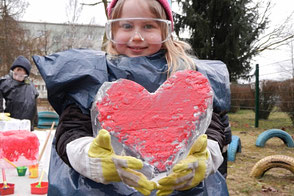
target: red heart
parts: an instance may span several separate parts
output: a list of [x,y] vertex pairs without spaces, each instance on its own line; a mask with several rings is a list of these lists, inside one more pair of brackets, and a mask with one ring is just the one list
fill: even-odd
[[189,70],[177,72],[164,83],[160,87],[155,93],[150,93],[140,85],[130,80],[122,79],[115,82],[103,84],[98,93],[96,104],[98,112],[98,119],[102,128],[106,129],[130,150],[139,154],[140,158],[154,166],[161,172],[165,171],[170,168],[173,163],[177,161],[182,154],[187,154],[190,146],[199,135],[205,132],[211,117],[211,113],[212,101],[212,92],[208,81],[200,72]]

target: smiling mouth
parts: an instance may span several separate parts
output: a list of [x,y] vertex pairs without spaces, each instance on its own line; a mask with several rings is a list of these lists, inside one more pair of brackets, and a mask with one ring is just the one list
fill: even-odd
[[129,46],[130,49],[134,51],[141,51],[145,49],[147,49],[147,47],[133,47]]

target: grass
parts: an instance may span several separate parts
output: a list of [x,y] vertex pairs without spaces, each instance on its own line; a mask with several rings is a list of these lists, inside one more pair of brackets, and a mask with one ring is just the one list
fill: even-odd
[[[249,176],[251,170],[255,164],[257,162],[264,157],[277,154],[294,157],[294,148],[288,148],[280,138],[273,138],[267,141],[264,148],[257,147],[254,145],[259,134],[266,130],[275,128],[276,129],[282,129],[286,131],[291,135],[294,136],[294,127],[289,117],[285,113],[279,112],[272,112],[268,120],[260,120],[258,129],[254,127],[255,123],[255,113],[251,110],[241,110],[236,113],[230,113],[229,116],[233,135],[239,136],[241,140],[241,153],[237,153],[235,162],[228,162],[228,170],[227,183],[230,195],[231,196],[240,196],[244,195],[257,196],[269,196],[273,195],[284,196],[294,196],[294,174],[285,169],[279,168],[274,168],[267,171],[263,177],[259,179],[256,179]],[[41,109],[37,111],[42,111]]]
[[231,113],[229,114],[232,131],[232,134],[240,137],[241,143],[241,153],[237,153],[235,162],[228,162],[228,171],[227,182],[230,195],[249,195],[258,196],[269,195],[294,196],[294,174],[288,170],[281,168],[274,168],[267,171],[263,177],[259,179],[256,179],[249,176],[251,170],[256,163],[261,159],[271,155],[286,155],[294,158],[294,148],[290,148],[285,145],[281,139],[277,138],[272,138],[267,141],[265,147],[256,147],[255,144],[258,135],[264,131],[270,129],[282,129],[289,133],[292,136],[294,136],[294,127],[289,117],[285,113],[279,112],[274,112],[270,115],[268,120],[260,120],[258,129],[254,127],[255,123],[255,113],[250,110],[241,110],[236,113]]

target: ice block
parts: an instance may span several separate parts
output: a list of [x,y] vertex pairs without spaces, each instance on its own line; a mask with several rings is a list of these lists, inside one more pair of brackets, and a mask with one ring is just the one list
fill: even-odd
[[[97,111],[98,126],[97,129],[103,128],[109,131],[110,133],[121,146],[126,154],[134,156],[141,159],[154,167],[156,172],[163,172],[167,171],[179,160],[186,156],[191,146],[197,137],[205,132],[211,120],[213,95],[209,82],[202,74],[196,71],[189,70],[177,72],[158,88],[156,92],[150,93],[142,86],[130,80],[122,79],[115,82],[104,83],[96,95],[95,108],[91,108]],[[122,150],[117,148],[117,145],[114,145],[116,153]]]
[[11,131],[0,132],[0,168],[5,168],[14,167],[6,161],[3,159],[5,158],[12,162],[17,166],[24,166],[33,165],[37,163],[38,154],[39,148],[39,141],[37,136],[33,133],[29,131],[25,130],[9,130]]

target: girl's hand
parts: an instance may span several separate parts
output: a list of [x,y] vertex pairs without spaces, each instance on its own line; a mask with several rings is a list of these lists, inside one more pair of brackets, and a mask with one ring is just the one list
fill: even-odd
[[187,157],[175,165],[171,174],[166,177],[159,180],[158,182],[159,186],[156,188],[158,189],[157,196],[162,196],[171,194],[175,190],[187,190],[192,188],[198,185],[202,181],[203,181],[206,176],[207,163],[209,158],[209,153],[206,148],[207,146],[207,135],[203,134],[197,138],[192,147]]
[[156,184],[153,182],[148,180],[146,176],[140,172],[135,170],[139,170],[143,168],[143,162],[139,159],[129,156],[119,156],[115,154],[111,145],[111,137],[108,131],[101,129],[96,138],[90,140],[84,137],[85,141],[81,138],[75,140],[67,145],[67,152],[69,160],[74,169],[85,176],[96,182],[107,184],[111,182],[122,182],[134,188],[140,192],[144,195],[150,195],[151,191],[156,188]]

